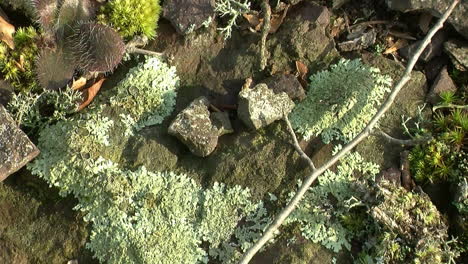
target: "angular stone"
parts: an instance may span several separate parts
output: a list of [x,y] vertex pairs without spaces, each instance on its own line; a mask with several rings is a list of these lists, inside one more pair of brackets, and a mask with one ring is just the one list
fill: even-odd
[[275,94],[280,94],[278,93],[284,92],[293,100],[303,100],[306,96],[305,92],[302,86],[297,77],[291,74],[277,74],[268,78],[263,81],[270,89],[272,89]]
[[339,43],[338,46],[341,51],[349,51],[366,49],[375,43],[377,35],[377,32],[372,29],[368,31],[361,30],[363,31],[355,32],[351,33],[347,38],[350,39],[350,40]]
[[168,131],[171,135],[175,136],[185,144],[190,150],[194,154],[201,157],[207,156],[213,152],[217,145],[219,136],[233,131],[227,115],[213,113],[215,114],[211,115],[208,109],[210,103],[206,97],[199,97],[193,101],[190,105],[177,115],[175,119],[171,124]]
[[458,70],[463,71],[467,71],[468,69],[468,42],[464,42],[455,40],[449,40],[444,44],[444,48],[445,52],[449,55],[453,63]]
[[[432,39],[430,43],[422,53],[419,59],[419,61],[427,62],[434,58],[434,57],[439,56],[442,52],[443,44],[446,39],[446,33],[443,31],[438,31]],[[411,58],[419,46],[422,41],[417,41],[407,46],[400,49],[400,55],[407,59],[407,60]]]
[[455,93],[457,90],[457,88],[449,75],[447,71],[447,67],[443,67],[433,84],[428,94],[428,96],[427,101],[431,103],[431,104],[435,104],[439,102],[440,100],[440,94],[444,92],[451,91]]
[[272,90],[270,90],[266,84],[261,83],[250,89],[244,89],[239,93],[238,110],[238,116],[248,128],[256,130],[283,118],[283,116],[289,114],[294,107],[294,102],[290,99],[286,93],[275,94]]
[[449,57],[444,55],[439,56],[434,58],[430,61],[424,65],[424,70],[426,77],[429,82],[433,82],[437,77],[444,66],[448,65],[449,61]]
[[177,31],[180,34],[184,35],[193,31],[199,28],[204,24],[214,19],[215,14],[214,11],[214,0],[167,0],[164,2],[163,13],[164,18],[168,19]]
[[20,129],[18,127],[13,119],[2,105],[0,105],[0,182],[7,178],[8,176],[17,171],[38,155],[39,151],[35,145],[31,142],[24,132]]
[[[406,12],[413,11],[422,10],[430,12],[433,16],[440,17],[451,4],[453,0],[386,0],[388,6],[392,9],[399,11]],[[468,1],[464,1],[462,0],[455,9],[448,19],[448,22],[452,24],[459,33],[468,39],[468,16],[465,14],[468,14]]]

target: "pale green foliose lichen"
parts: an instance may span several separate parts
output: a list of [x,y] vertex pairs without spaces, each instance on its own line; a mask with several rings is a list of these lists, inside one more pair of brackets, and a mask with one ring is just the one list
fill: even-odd
[[[373,163],[367,162],[358,153],[354,152],[349,154],[342,158],[335,172],[328,170],[318,177],[318,185],[309,189],[300,203],[297,208],[286,221],[286,223],[300,223],[300,228],[303,236],[308,239],[316,243],[320,243],[327,248],[337,252],[345,248],[349,250],[351,247],[351,240],[359,234],[357,230],[355,232],[346,225],[347,216],[353,215],[353,208],[362,206],[365,201],[365,197],[375,176],[379,171],[379,166]],[[355,221],[359,221],[361,225],[365,225],[370,218],[365,216],[360,219],[355,219]],[[338,146],[335,151],[339,150],[341,146]],[[291,198],[295,193],[290,194]]]
[[[210,258],[216,258],[227,264],[242,254],[248,244],[258,237],[269,221],[262,203],[253,201],[247,189],[216,184],[205,190],[190,177],[169,172],[151,172],[142,167],[135,170],[127,170],[120,166],[118,156],[102,157],[102,153],[137,134],[137,129],[147,125],[160,123],[172,110],[175,100],[175,88],[178,80],[174,70],[157,59],[149,58],[128,74],[118,86],[115,94],[105,92],[96,107],[96,102],[83,112],[49,126],[40,132],[38,147],[41,151],[40,156],[28,166],[32,173],[46,180],[50,185],[58,188],[61,195],[74,195],[78,201],[76,208],[85,214],[84,219],[92,224],[91,234],[88,246],[100,261],[113,264],[152,263],[164,264],[207,263]],[[229,252],[223,249],[225,244],[234,245]],[[109,137],[116,131],[122,131],[118,137]],[[244,219],[250,220],[245,225],[238,225]],[[111,104],[105,104],[110,98]],[[231,242],[233,236],[237,241]]]
[[324,142],[328,143],[336,138],[346,143],[360,132],[375,114],[386,92],[390,91],[391,81],[390,77],[380,74],[380,70],[363,64],[360,60],[346,60],[342,59],[329,70],[320,72],[311,76],[309,88],[306,99],[299,103],[290,115],[290,118],[293,128],[307,140],[314,136],[321,135]]
[[147,57],[146,60],[130,70],[125,79],[120,82],[115,88],[118,94],[110,98],[111,106],[121,107],[126,109],[126,121],[132,119],[138,121],[132,126],[137,130],[147,126],[160,124],[166,116],[170,114],[175,104],[176,92],[175,88],[178,86],[179,80],[174,67],[170,67],[159,59],[152,57]]

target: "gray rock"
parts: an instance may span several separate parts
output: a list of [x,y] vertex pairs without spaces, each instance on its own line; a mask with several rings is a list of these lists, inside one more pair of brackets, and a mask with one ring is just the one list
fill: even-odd
[[2,105],[0,105],[0,182],[6,179],[8,176],[17,171],[38,155],[39,151],[35,145],[31,142],[24,132],[20,129],[18,127],[13,119]]
[[[441,17],[445,10],[449,7],[453,0],[386,0],[387,4],[391,9],[404,12],[420,10],[429,11],[432,15],[437,17]],[[448,22],[452,24],[459,33],[468,39],[468,1],[464,1],[462,0],[455,9],[451,15],[448,19]]]
[[436,79],[443,67],[444,67],[449,64],[449,60],[448,56],[443,55],[441,56],[436,57],[424,65],[424,70],[427,80],[431,82],[431,83]]
[[464,42],[455,40],[449,40],[444,44],[444,48],[445,52],[449,55],[453,63],[458,70],[463,71],[467,71],[468,69],[468,42]]
[[13,89],[11,85],[7,82],[3,80],[0,80],[0,104],[6,106],[11,99],[13,91]]
[[194,154],[201,157],[205,157],[212,153],[216,147],[218,142],[218,137],[226,133],[233,132],[227,115],[217,114],[211,115],[208,109],[210,103],[206,97],[199,97],[192,102],[189,106],[179,113],[169,127],[169,134],[175,136],[185,144],[190,150]]
[[350,39],[350,40],[339,43],[338,44],[339,49],[342,51],[350,51],[366,49],[375,43],[377,35],[377,32],[372,29],[368,31],[362,31],[354,33],[354,32],[350,34],[347,38]]
[[179,34],[184,35],[193,31],[203,26],[203,24],[213,20],[215,15],[214,10],[214,0],[165,0],[163,8],[163,14],[164,18],[168,19],[175,28]]
[[277,74],[268,78],[263,81],[270,89],[272,89],[275,94],[280,94],[278,93],[284,92],[293,100],[303,100],[306,96],[305,92],[301,84],[298,80],[297,77],[291,74]]
[[275,94],[272,90],[270,90],[266,84],[261,83],[252,88],[244,89],[239,93],[238,114],[239,119],[241,119],[248,128],[256,130],[272,123],[277,120],[282,119],[284,115],[289,114],[294,107],[294,102],[290,99],[286,93]]
[[[443,31],[438,31],[432,39],[430,43],[422,53],[419,59],[419,61],[427,62],[434,58],[442,53],[443,45],[446,39],[446,33]],[[417,41],[405,47],[404,47],[399,50],[401,56],[407,59],[410,59],[422,41]]]
[[428,96],[427,101],[431,103],[431,104],[435,104],[439,102],[440,101],[440,97],[439,97],[442,92],[451,91],[455,93],[457,90],[457,88],[449,75],[447,71],[447,67],[443,67],[433,84],[428,94]]

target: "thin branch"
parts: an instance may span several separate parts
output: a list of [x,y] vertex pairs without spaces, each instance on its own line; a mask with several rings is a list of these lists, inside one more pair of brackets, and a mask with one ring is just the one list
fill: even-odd
[[383,131],[380,130],[375,132],[374,131],[373,135],[377,135],[381,136],[388,142],[400,145],[407,146],[414,146],[416,145],[425,143],[431,140],[433,136],[429,136],[421,138],[404,140],[402,139],[398,139],[391,136]]
[[288,129],[288,130],[291,135],[293,139],[293,145],[295,149],[300,155],[300,157],[307,161],[309,166],[311,167],[314,172],[316,169],[316,168],[313,162],[308,155],[304,152],[300,146],[296,136],[287,115],[284,116],[284,121],[286,122]]
[[337,162],[342,157],[349,152],[363,140],[371,134],[372,130],[380,119],[391,106],[402,87],[410,80],[412,70],[421,54],[430,42],[435,33],[441,28],[448,17],[452,12],[460,0],[454,0],[451,5],[440,19],[428,33],[408,63],[407,67],[403,76],[393,89],[387,99],[363,131],[359,134],[350,142],[346,145],[335,155],[323,165],[315,170],[307,178],[291,200],[283,210],[278,214],[274,220],[268,227],[262,236],[243,256],[239,262],[239,264],[248,264],[253,257],[273,236],[275,232],[296,207],[313,182],[317,179],[317,177]]
[[432,108],[433,111],[436,111],[437,109],[448,108],[453,108],[464,109],[468,109],[468,105],[463,105],[447,104],[440,104],[442,105],[437,105]]
[[263,70],[265,69],[267,62],[267,54],[266,43],[266,39],[270,30],[271,24],[271,8],[269,4],[269,0],[263,0],[262,4],[261,5],[263,14],[263,18],[264,18],[261,32],[260,53],[260,69]]
[[138,54],[154,56],[160,56],[158,57],[164,56],[164,53],[161,53],[148,50],[138,48],[134,47],[130,47],[132,48],[128,48],[126,51],[131,54]]

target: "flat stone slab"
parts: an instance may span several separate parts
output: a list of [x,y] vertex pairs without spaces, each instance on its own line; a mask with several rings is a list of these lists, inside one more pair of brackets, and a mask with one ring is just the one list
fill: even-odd
[[32,143],[24,132],[18,127],[13,119],[2,105],[0,103],[0,182],[6,179],[10,175],[17,171],[38,155],[40,150]]

